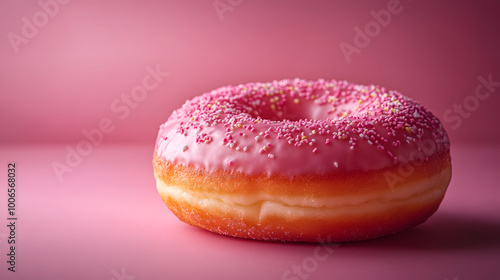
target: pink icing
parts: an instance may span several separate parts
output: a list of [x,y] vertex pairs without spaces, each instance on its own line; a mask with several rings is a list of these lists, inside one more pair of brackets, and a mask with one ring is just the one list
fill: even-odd
[[396,91],[373,85],[357,85],[346,81],[324,80],[310,81],[295,79],[221,87],[186,102],[180,109],[175,110],[167,121],[160,126],[155,149],[158,156],[171,163],[192,166],[210,171],[219,170],[236,171],[254,175],[262,174],[296,176],[308,174],[332,174],[342,172],[377,170],[412,161],[426,161],[449,150],[448,137],[439,120],[423,106]]

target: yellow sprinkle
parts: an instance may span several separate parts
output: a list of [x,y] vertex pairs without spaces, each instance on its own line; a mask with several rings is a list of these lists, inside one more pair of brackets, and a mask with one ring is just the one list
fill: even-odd
[[359,104],[360,104],[364,101],[361,99],[356,102]]
[[206,108],[207,106],[209,109],[212,105],[211,104],[207,104]]
[[237,127],[240,128],[243,126],[241,124],[237,124]]
[[375,93],[371,93],[370,96],[372,97],[376,97],[376,94]]
[[358,110],[359,108],[359,106],[357,106],[356,105],[355,110]]
[[334,106],[331,110],[331,112],[335,112],[336,110],[336,108]]
[[311,99],[315,99],[315,95],[311,95],[310,98]]
[[284,94],[284,91],[282,90],[278,91],[281,93],[279,94]]
[[294,90],[294,88],[295,87],[291,86],[290,85],[289,90]]
[[391,111],[394,113],[396,113],[396,110],[393,108],[391,108]]
[[301,101],[300,100],[296,98],[295,100],[294,98],[294,103],[297,104]]
[[409,127],[405,127],[406,131],[411,132],[412,132],[412,129]]
[[305,135],[304,136],[303,135],[301,139],[304,140],[307,138]]
[[316,130],[312,130],[312,134],[316,134]]
[[193,121],[194,119],[194,117],[192,117],[191,116],[190,121]]
[[263,146],[262,150],[267,151],[267,146]]
[[386,107],[385,106],[384,111],[388,111],[388,108]]
[[276,108],[275,104],[271,104],[271,106],[270,106],[272,110],[275,110]]

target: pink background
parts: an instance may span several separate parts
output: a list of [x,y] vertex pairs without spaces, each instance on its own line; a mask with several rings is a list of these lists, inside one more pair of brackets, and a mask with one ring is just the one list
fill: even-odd
[[[110,143],[120,142],[151,143],[155,138],[159,124],[187,99],[223,85],[297,77],[308,79],[341,79],[364,84],[373,83],[396,89],[426,105],[440,118],[456,103],[461,104],[467,96],[473,95],[478,82],[477,77],[492,74],[494,81],[500,81],[500,35],[498,31],[500,8],[496,1],[419,1],[400,0],[401,13],[392,15],[391,19],[359,54],[353,54],[349,64],[339,46],[343,41],[354,46],[355,26],[362,28],[374,18],[369,11],[387,9],[388,0],[371,1],[245,1],[219,17],[211,1],[74,1],[59,6],[59,12],[26,43],[19,46],[17,55],[7,37],[8,32],[21,33],[24,17],[30,18],[42,8],[34,1],[8,1],[0,11],[0,34],[4,35],[0,43],[0,128],[0,143],[60,143],[83,140],[82,130],[97,128],[101,118],[110,118],[116,125],[116,130],[106,136],[104,141]],[[477,110],[456,129],[450,129],[454,122],[444,122],[453,143],[466,142],[496,143],[500,130],[491,128],[496,126],[497,109],[500,104],[498,91],[486,101],[481,101]],[[141,83],[146,67],[157,65],[170,75],[122,120],[111,109],[112,102]]]
[[[162,203],[156,191],[151,164],[152,149],[159,125],[187,99],[223,85],[297,77],[307,79],[343,79],[361,84],[375,83],[397,90],[416,99],[429,108],[442,120],[452,142],[453,178],[440,210],[425,224],[397,235],[367,242],[345,244],[332,248],[334,253],[307,275],[312,279],[495,279],[500,273],[500,214],[497,175],[500,165],[499,128],[500,86],[493,86],[487,99],[479,100],[474,96],[481,76],[500,83],[500,4],[496,1],[447,1],[401,0],[399,14],[392,14],[390,22],[371,38],[370,42],[347,60],[340,48],[342,42],[354,45],[355,27],[363,29],[374,19],[370,12],[385,9],[391,1],[308,1],[220,0],[236,5],[219,16],[212,1],[121,1],[73,0],[58,7],[25,43],[13,47],[8,37],[14,34],[22,36],[25,16],[30,22],[43,20],[43,9],[37,1],[3,1],[0,10],[0,149],[0,178],[7,178],[7,162],[16,162],[18,167],[18,273],[7,272],[7,227],[0,227],[0,279],[120,279],[122,268],[136,279],[281,279],[285,271],[313,256],[317,245],[256,242],[218,236],[180,223]],[[111,123],[112,131],[104,132],[101,141],[59,178],[52,167],[55,162],[67,163],[68,149],[75,149],[85,138],[84,131],[96,131],[102,121]],[[130,108],[121,98],[143,83],[149,67],[169,74]],[[6,222],[7,183],[0,183],[0,226]],[[468,110],[463,118],[453,110],[463,102]],[[489,93],[483,86],[481,93]]]

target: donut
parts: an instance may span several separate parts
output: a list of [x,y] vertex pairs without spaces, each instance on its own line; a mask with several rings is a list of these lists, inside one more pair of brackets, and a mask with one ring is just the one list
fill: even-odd
[[154,174],[158,191],[165,204],[183,222],[218,234],[258,240],[304,242],[343,242],[373,239],[398,232],[423,223],[438,209],[451,179],[451,162],[448,136],[438,118],[420,104],[396,91],[375,85],[360,85],[341,80],[318,80],[286,79],[264,83],[252,83],[221,87],[188,100],[161,125],[156,141],[153,158]]

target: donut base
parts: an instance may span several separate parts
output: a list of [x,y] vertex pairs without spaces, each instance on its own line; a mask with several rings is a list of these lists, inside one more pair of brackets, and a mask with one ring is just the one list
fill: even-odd
[[[277,176],[252,176],[234,172],[218,171],[210,172],[182,165],[176,165],[166,162],[155,154],[153,162],[158,192],[169,209],[181,220],[189,224],[220,234],[243,238],[274,241],[315,242],[341,242],[367,240],[395,233],[424,222],[436,211],[443,198],[451,177],[451,167],[449,155],[443,155],[416,166],[410,174],[402,174],[399,165],[387,170],[329,176],[300,176],[292,178]],[[395,175],[402,179],[390,186],[385,174]]]

